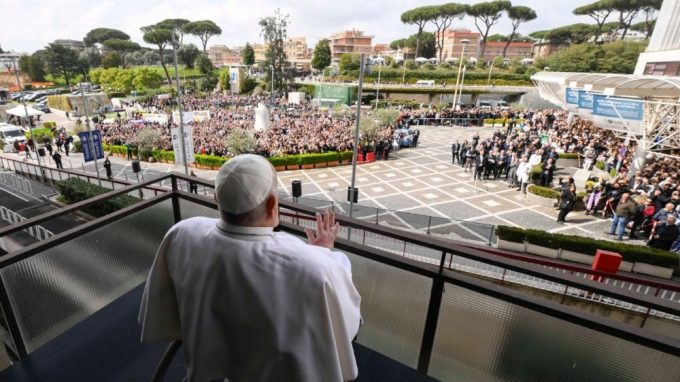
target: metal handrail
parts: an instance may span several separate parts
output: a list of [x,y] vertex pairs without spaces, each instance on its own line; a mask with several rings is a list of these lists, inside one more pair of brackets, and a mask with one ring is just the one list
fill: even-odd
[[[426,374],[433,346],[443,291],[446,284],[453,284],[564,320],[652,348],[680,357],[680,340],[659,335],[607,318],[596,317],[571,307],[552,302],[477,278],[464,275],[446,269],[445,261],[448,254],[472,258],[491,264],[553,280],[585,290],[613,296],[640,304],[653,309],[663,310],[680,315],[679,309],[656,298],[641,299],[634,295],[563,275],[559,276],[552,272],[512,259],[499,259],[479,250],[431,237],[381,227],[380,231],[390,236],[416,244],[443,250],[439,266],[418,261],[342,238],[336,240],[336,248],[350,253],[427,277],[433,280],[420,351],[418,369]],[[39,254],[50,248],[109,224],[135,212],[143,210],[164,200],[172,199],[175,221],[181,219],[180,199],[211,208],[217,208],[216,201],[207,197],[199,196],[177,189],[177,181],[193,181],[195,178],[176,173],[169,173],[148,181],[96,197],[100,201],[114,197],[123,192],[144,187],[147,182],[156,182],[162,179],[171,179],[173,187],[173,192],[167,192],[104,216],[12,253],[0,259],[0,269],[32,256]],[[7,319],[7,324],[19,357],[26,356],[26,350],[4,281],[0,278],[0,303]],[[304,227],[286,222],[281,222],[279,229],[304,238]],[[364,222],[339,216],[337,221],[354,228],[371,226]],[[301,212],[316,213],[313,209],[285,202],[285,209],[296,209]],[[40,215],[36,220],[45,219]]]

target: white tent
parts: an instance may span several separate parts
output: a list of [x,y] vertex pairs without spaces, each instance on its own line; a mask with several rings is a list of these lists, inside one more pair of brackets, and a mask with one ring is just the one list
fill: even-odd
[[423,63],[428,61],[428,59],[424,57],[419,57],[415,59],[416,62]]
[[444,60],[447,62],[457,62],[458,60],[458,58],[454,57],[448,57]]
[[21,117],[25,118],[27,113],[29,117],[45,114],[41,111],[28,106],[27,105],[25,110],[23,105],[20,105],[13,108],[9,109],[5,111],[7,114],[19,117]]

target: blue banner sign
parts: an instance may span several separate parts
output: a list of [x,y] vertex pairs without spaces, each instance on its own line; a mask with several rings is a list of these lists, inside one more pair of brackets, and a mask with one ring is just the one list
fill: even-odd
[[577,89],[569,88],[567,87],[565,90],[565,102],[568,104],[578,105],[579,94]]
[[98,130],[91,131],[92,141],[94,148],[94,155],[91,150],[90,141],[90,134],[86,131],[78,133],[81,142],[82,152],[83,150],[84,161],[87,162],[94,160],[94,156],[98,159],[103,159],[104,157],[102,144],[101,139],[100,131]]
[[592,110],[593,108],[593,94],[586,92],[588,91],[579,90],[578,93],[578,107],[581,109],[585,109]]
[[643,108],[643,102],[635,100],[616,98],[612,98],[602,95],[594,95],[593,100],[593,115],[629,120],[642,121],[644,117]]

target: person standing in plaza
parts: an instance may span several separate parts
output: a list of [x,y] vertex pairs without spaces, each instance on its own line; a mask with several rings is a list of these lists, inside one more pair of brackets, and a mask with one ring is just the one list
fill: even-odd
[[516,172],[517,176],[517,180],[519,185],[518,191],[522,191],[525,195],[527,189],[528,183],[530,179],[531,170],[532,168],[528,161],[528,158],[525,156],[523,156],[517,168]]
[[52,158],[54,161],[57,168],[58,169],[63,169],[62,160],[62,158],[59,152],[55,152],[52,156]]
[[[617,234],[617,240],[622,241],[627,223],[636,216],[636,204],[631,198],[629,193],[623,193],[616,207],[610,230],[606,233],[613,235]],[[617,227],[618,229],[618,233],[616,233]]]
[[105,158],[104,164],[103,165],[105,169],[107,179],[112,179],[112,172],[111,163],[109,159],[108,154]]
[[[198,194],[198,190],[197,192],[198,186],[196,182],[191,181],[190,184],[190,192],[193,193]],[[190,176],[193,177],[197,177],[197,176],[194,171],[195,170],[191,170]]]
[[559,207],[560,211],[557,218],[557,223],[565,223],[565,219],[567,215],[573,208],[576,201],[576,187],[573,183],[566,187],[563,191],[561,195]]
[[461,145],[459,141],[457,140],[456,142],[452,144],[452,164],[455,164],[459,152],[461,148]]

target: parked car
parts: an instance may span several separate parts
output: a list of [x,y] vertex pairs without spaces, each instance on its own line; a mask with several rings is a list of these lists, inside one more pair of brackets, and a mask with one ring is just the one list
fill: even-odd
[[34,100],[37,103],[43,103],[47,101],[47,97],[49,96],[46,95],[44,96],[39,97]]
[[46,102],[47,101],[43,102],[35,103],[34,108],[41,111],[45,113],[50,113],[51,111]]
[[9,150],[13,150],[13,145],[15,141],[20,143],[24,143],[26,141],[25,136],[21,129],[19,127],[9,124],[4,123],[0,123],[0,136],[5,142],[7,144],[6,149]]
[[34,101],[38,98],[43,97],[41,96],[45,96],[49,95],[45,92],[41,91],[33,93],[24,99],[27,101]]

